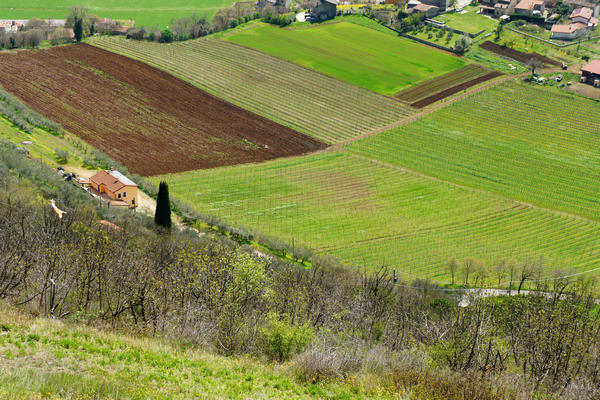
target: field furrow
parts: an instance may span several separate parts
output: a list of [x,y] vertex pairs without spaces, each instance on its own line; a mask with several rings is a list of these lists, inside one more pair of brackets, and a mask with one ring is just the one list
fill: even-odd
[[412,110],[396,101],[274,57],[224,41],[208,38],[167,45],[135,41],[114,37],[101,37],[91,40],[90,44],[148,63],[189,82],[221,98],[248,110],[329,143],[335,143],[393,123],[411,114]]

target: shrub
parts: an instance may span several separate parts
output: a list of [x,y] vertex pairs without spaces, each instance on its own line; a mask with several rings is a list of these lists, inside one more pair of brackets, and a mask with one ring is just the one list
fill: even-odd
[[332,349],[323,349],[312,347],[306,351],[297,356],[294,361],[294,372],[298,379],[302,381],[315,383],[321,381],[329,380],[337,378],[341,376],[341,361],[336,351]]
[[160,32],[160,42],[163,43],[169,43],[173,42],[174,38],[174,36],[173,32],[169,29],[168,28]]
[[275,313],[268,314],[267,324],[260,331],[260,341],[264,352],[269,358],[280,362],[288,360],[291,356],[300,352],[312,341],[313,330],[307,323],[302,325],[295,323],[290,323],[289,318],[285,315],[283,319],[279,319]]
[[68,161],[69,157],[69,153],[66,151],[62,149],[57,149],[59,148],[55,149],[55,153],[58,160],[60,164],[66,164]]

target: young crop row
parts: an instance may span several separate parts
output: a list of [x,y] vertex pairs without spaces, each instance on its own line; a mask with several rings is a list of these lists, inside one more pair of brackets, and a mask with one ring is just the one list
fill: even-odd
[[168,72],[236,105],[329,143],[342,141],[402,119],[413,112],[408,108],[389,98],[353,86],[285,61],[230,43],[213,39],[203,39],[167,45],[135,41],[114,37],[101,37],[93,39],[90,44],[142,61]]
[[600,224],[573,217],[539,209],[484,193],[423,177],[343,152],[319,154],[300,158],[275,160],[256,165],[244,165],[155,177],[156,181],[166,179],[173,195],[189,203],[202,213],[216,215],[230,224],[240,225],[269,236],[275,236],[289,243],[311,248],[319,254],[330,254],[351,265],[361,265],[371,268],[384,264],[416,277],[449,280],[443,264],[451,257],[463,258],[472,257],[490,266],[503,260],[523,261],[543,258],[548,267],[579,270],[591,269],[600,259]]
[[440,179],[488,191],[510,198],[600,221],[600,142],[598,136],[600,121],[600,108],[592,100],[516,82],[502,85],[445,108],[412,123],[349,145],[348,150],[391,164],[408,168]]

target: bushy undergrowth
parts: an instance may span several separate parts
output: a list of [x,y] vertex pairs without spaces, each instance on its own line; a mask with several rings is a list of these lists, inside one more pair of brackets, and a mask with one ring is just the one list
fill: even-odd
[[[455,298],[427,282],[395,283],[386,267],[370,273],[342,268],[329,258],[314,257],[310,270],[275,259],[264,259],[224,236],[199,235],[175,229],[169,234],[156,230],[137,215],[97,209],[84,192],[58,178],[53,171],[15,151],[14,146],[1,144],[0,153],[0,298],[39,314],[108,326],[141,334],[174,338],[226,355],[249,354],[260,359],[286,362],[297,379],[304,382],[339,380],[378,385],[398,392],[409,391],[409,399],[454,399],[595,398],[600,381],[600,312],[594,298],[594,282],[586,279],[553,281],[544,288],[550,295],[524,296],[491,299],[471,298],[467,307],[458,307]],[[51,197],[67,212],[60,219],[48,204]],[[118,228],[98,222],[108,217]]]
[[41,128],[57,134],[64,134],[63,129],[61,125],[44,117],[26,106],[18,99],[6,91],[2,88],[0,88],[0,113],[12,121],[16,126],[25,131],[31,133],[35,127]]

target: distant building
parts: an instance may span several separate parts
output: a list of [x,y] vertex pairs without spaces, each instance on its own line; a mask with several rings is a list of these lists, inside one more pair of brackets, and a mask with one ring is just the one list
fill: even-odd
[[422,5],[423,4],[437,7],[439,12],[441,12],[446,11],[449,6],[450,0],[421,0]]
[[427,18],[431,18],[436,16],[439,12],[439,8],[436,6],[421,3],[409,9],[410,14],[411,13],[420,12],[424,13]]
[[91,193],[101,198],[110,205],[121,206],[125,206],[131,208],[137,207],[138,203],[137,198],[138,190],[138,186],[132,181],[119,172],[112,169],[101,171],[89,178],[89,188]]
[[587,0],[563,0],[565,4],[569,5],[570,9],[574,10],[578,8],[590,8],[593,12],[593,17],[598,18],[600,15],[600,4],[596,2],[594,2]]
[[598,23],[598,19],[594,18],[594,13],[591,8],[583,7],[578,8],[574,9],[570,16],[570,18],[573,23],[577,23],[590,24],[594,25]]
[[517,3],[517,0],[482,0],[480,4],[480,10],[481,14],[483,14],[498,17],[513,14],[515,7]]
[[551,32],[551,38],[555,39],[566,40],[572,40],[582,36],[588,31],[588,25],[580,23],[572,23],[568,25],[557,25],[559,24],[552,25]]
[[593,16],[593,10],[586,7],[581,7],[574,9],[570,16],[571,22],[569,25],[553,25],[551,29],[551,38],[566,40],[572,40],[582,36],[587,32],[595,28],[598,23],[598,19]]
[[264,9],[265,8],[272,7],[276,9],[289,9],[291,2],[291,0],[258,0],[256,3],[256,8],[260,10]]
[[13,20],[0,20],[0,30],[4,30],[7,33],[16,33],[23,24],[21,22]]
[[514,10],[515,14],[526,15],[543,14],[545,10],[545,5],[544,0],[522,0],[516,5]]
[[317,0],[316,5],[311,9],[311,13],[314,15],[317,20],[321,21],[333,18],[337,15],[337,0]]
[[597,87],[600,87],[600,60],[593,60],[582,68],[581,81],[585,83],[590,83]]

